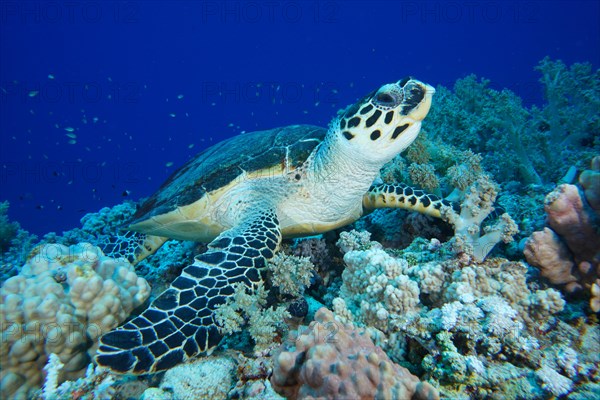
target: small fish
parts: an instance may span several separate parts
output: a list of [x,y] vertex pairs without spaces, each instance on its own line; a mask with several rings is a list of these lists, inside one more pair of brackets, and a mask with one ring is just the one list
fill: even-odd
[[184,95],[182,94],[180,94],[176,97],[179,99],[183,99]]
[[124,197],[129,196],[130,192],[129,190],[124,190],[122,193],[122,197]]
[[174,165],[174,163],[172,162],[168,162],[164,165],[166,165],[166,167],[170,167]]
[[169,115],[174,118],[176,117],[176,114],[174,113],[170,113]]
[[74,132],[75,130],[74,128],[70,127],[65,127],[64,130],[68,132]]
[[28,95],[30,97],[34,97],[38,95],[39,93],[39,91],[35,90],[33,90],[29,92]]
[[77,137],[77,135],[73,133],[67,133],[66,136],[72,139],[76,139]]
[[77,143],[77,141],[72,139],[67,142],[67,143],[72,145]]
[[48,79],[53,79],[56,77],[52,74],[48,74]]
[[194,146],[193,142],[192,144],[189,144],[188,147],[190,149],[192,149]]

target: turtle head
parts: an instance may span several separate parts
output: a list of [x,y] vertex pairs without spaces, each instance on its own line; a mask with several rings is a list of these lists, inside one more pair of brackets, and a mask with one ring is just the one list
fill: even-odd
[[386,84],[344,110],[334,124],[333,129],[346,148],[376,162],[386,162],[405,149],[416,139],[421,127],[421,122],[429,111],[435,89],[431,86],[409,77],[394,83]]

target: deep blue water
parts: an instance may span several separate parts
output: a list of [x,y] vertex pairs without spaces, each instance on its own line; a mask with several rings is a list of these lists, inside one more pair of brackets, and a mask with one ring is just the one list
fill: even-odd
[[38,234],[75,228],[83,214],[130,199],[149,196],[172,171],[200,150],[214,142],[241,132],[297,123],[327,124],[337,110],[386,82],[411,75],[430,84],[451,86],[455,80],[471,73],[491,79],[493,87],[514,89],[528,105],[543,102],[538,74],[532,69],[546,55],[570,63],[588,61],[597,69],[600,64],[600,10],[599,1],[428,1],[234,1],[30,2],[0,1],[0,200],[10,200],[10,217],[19,221],[24,228]]

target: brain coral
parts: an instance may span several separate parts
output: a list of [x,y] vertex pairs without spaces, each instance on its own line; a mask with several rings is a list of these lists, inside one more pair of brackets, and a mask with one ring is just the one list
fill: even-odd
[[290,336],[296,340],[284,343],[274,355],[274,367],[271,382],[274,389],[280,394],[290,399],[439,399],[438,391],[427,382],[421,382],[405,368],[393,363],[379,347],[375,346],[367,334],[363,334],[351,324],[344,325],[334,319],[333,313],[325,308],[321,308],[315,315],[315,321],[308,327],[301,327],[295,335]]
[[105,256],[99,248],[86,243],[70,246],[49,244],[36,248],[19,275],[9,278],[0,289],[0,363],[2,367],[0,374],[0,398],[12,397],[19,398],[30,397],[32,391],[39,387],[43,379],[43,368],[50,354],[55,353],[64,365],[58,382],[83,376],[96,347],[96,340],[103,333],[115,327],[129,316],[132,310],[143,303],[150,295],[150,288],[145,280],[137,276],[132,266],[124,259],[116,260]]

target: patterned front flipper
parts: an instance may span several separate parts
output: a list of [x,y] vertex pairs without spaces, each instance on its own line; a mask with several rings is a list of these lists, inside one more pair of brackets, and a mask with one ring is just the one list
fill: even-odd
[[108,367],[116,372],[138,374],[151,373],[167,369],[200,353],[208,351],[218,345],[222,337],[215,319],[214,313],[217,307],[226,302],[227,298],[233,295],[235,283],[242,282],[252,289],[260,280],[259,269],[264,268],[279,246],[281,236],[276,215],[272,209],[250,214],[237,226],[224,232],[211,243],[207,252],[197,256],[193,264],[185,268],[180,276],[139,316],[101,337],[96,361],[100,365]]
[[454,204],[435,195],[429,194],[422,190],[415,189],[404,184],[378,184],[372,186],[369,190],[363,197],[363,208],[366,212],[370,212],[378,208],[399,208],[417,212],[439,218],[441,218],[440,210],[442,206],[449,206],[455,208]]

